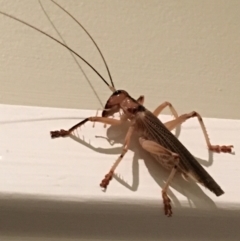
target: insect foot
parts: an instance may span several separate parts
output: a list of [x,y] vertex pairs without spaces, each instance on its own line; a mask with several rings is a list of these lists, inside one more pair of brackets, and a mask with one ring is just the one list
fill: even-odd
[[112,179],[113,175],[113,171],[110,171],[109,173],[105,175],[105,178],[101,181],[100,185],[105,191],[109,183]]
[[172,215],[172,208],[170,202],[171,204],[171,201],[169,197],[168,197],[166,192],[164,191],[162,191],[162,195],[164,207],[164,211],[166,216],[171,217]]
[[221,152],[228,153],[232,153],[232,151],[233,145],[227,145],[229,146],[221,145],[223,146],[217,145],[211,145],[209,149],[210,150],[214,152],[220,153]]
[[50,132],[51,138],[65,137],[69,135],[71,133],[69,131],[61,129],[60,131],[52,131]]

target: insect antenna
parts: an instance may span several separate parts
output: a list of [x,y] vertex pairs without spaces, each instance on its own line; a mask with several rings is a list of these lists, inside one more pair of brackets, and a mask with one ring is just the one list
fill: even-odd
[[[89,79],[81,65],[78,61],[78,57],[71,52],[70,53],[74,60],[77,65],[81,71],[86,80],[94,94],[103,109],[103,107],[104,105],[97,92],[94,86]],[[43,12],[51,25],[61,40],[64,44],[68,45],[59,31],[49,16],[44,6],[43,5],[41,0],[38,0],[38,1]]]
[[53,0],[50,0],[51,2],[57,6],[68,15],[81,27],[91,40],[97,49],[103,61],[105,66],[108,73],[109,78],[111,82],[111,84],[113,88],[115,87],[113,81],[109,68],[105,59],[99,47],[96,42],[90,34],[82,24],[72,15],[65,9],[63,7]]
[[85,59],[79,54],[71,48],[65,44],[60,41],[49,34],[38,28],[10,14],[0,11],[0,15],[1,14],[7,17],[23,24],[27,26],[48,37],[67,49],[79,58],[91,68],[103,81],[109,88],[112,92],[113,90],[114,92],[115,88],[109,85],[109,84],[99,72]]

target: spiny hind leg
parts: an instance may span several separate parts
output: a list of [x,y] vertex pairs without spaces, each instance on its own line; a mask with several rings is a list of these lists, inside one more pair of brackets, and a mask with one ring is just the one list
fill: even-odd
[[158,156],[161,157],[163,163],[162,164],[163,166],[167,166],[171,167],[171,172],[163,188],[162,189],[162,195],[165,215],[169,216],[168,217],[172,216],[172,212],[171,201],[167,193],[170,183],[174,176],[177,170],[179,161],[179,155],[176,153],[172,152],[164,147],[153,141],[147,140],[143,138],[139,138],[139,141],[143,149],[144,149],[150,153]]
[[176,119],[165,123],[164,124],[170,131],[174,129],[179,125],[180,125],[187,120],[194,117],[197,117],[199,123],[201,128],[204,135],[205,140],[207,144],[208,149],[214,152],[221,153],[219,152],[230,153],[232,152],[233,145],[212,145],[208,136],[207,131],[202,118],[199,113],[198,113],[194,111],[187,114],[184,114],[180,116]]

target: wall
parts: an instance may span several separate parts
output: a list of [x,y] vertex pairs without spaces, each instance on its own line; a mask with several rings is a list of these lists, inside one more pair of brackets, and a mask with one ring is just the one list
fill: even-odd
[[[239,106],[240,100],[240,77],[238,65],[240,61],[240,2],[236,0],[228,1],[213,0],[209,1],[116,1],[73,1],[59,0],[58,2],[77,18],[87,28],[99,45],[109,65],[115,84],[117,88],[126,89],[134,97],[144,94],[146,98],[145,104],[151,111],[159,104],[166,100],[171,101],[180,113],[195,110],[207,117],[226,118],[240,118]],[[0,75],[0,102],[10,104],[91,109],[101,108],[101,105],[87,82],[85,77],[71,55],[63,48],[47,38],[23,25],[0,15],[1,48],[0,63],[1,68]],[[108,79],[106,71],[97,51],[84,32],[65,14],[49,1],[43,1],[43,5],[56,26],[67,43],[80,53]],[[58,38],[58,36],[43,12],[38,1],[16,0],[0,0],[0,10],[9,13],[37,26]],[[108,89],[94,73],[85,65],[81,63],[82,68],[97,92],[102,103],[106,101],[110,93]]]

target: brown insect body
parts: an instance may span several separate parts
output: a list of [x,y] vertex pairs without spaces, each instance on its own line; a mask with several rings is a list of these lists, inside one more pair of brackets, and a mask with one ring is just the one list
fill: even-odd
[[[9,14],[0,11],[0,14],[26,25],[51,39],[67,49],[91,68],[103,81],[113,93],[108,100],[102,113],[101,117],[97,116],[89,117],[83,120],[67,130],[59,130],[50,132],[52,138],[65,137],[70,135],[79,127],[89,121],[94,122],[98,122],[111,125],[119,125],[125,121],[130,121],[130,126],[126,135],[122,151],[112,167],[102,180],[100,184],[102,188],[106,189],[110,182],[117,167],[128,150],[132,134],[137,131],[139,135],[139,141],[142,148],[151,154],[162,166],[171,171],[169,176],[162,190],[162,195],[165,213],[168,217],[172,215],[171,201],[167,194],[167,191],[171,181],[177,171],[181,172],[185,177],[190,177],[200,183],[219,196],[224,193],[222,189],[197,161],[184,145],[170,132],[175,128],[188,119],[194,117],[198,118],[199,123],[202,130],[209,150],[217,152],[231,152],[233,146],[229,146],[211,145],[205,126],[201,117],[198,113],[194,111],[190,113],[179,116],[174,108],[169,102],[165,102],[159,105],[152,113],[143,106],[144,98],[142,95],[136,100],[123,90],[115,90],[110,72],[106,62],[98,46],[86,29],[69,13],[53,0],[50,1],[63,10],[67,14],[84,30],[96,47],[102,58],[107,70],[110,80],[111,86],[94,67],[80,55],[68,46],[45,32],[28,23]],[[174,119],[163,124],[157,117],[165,107],[169,107],[174,117]],[[118,112],[121,114],[120,120],[108,117]]]
[[[125,91],[123,90],[116,90],[111,96],[105,105],[105,109],[102,114],[103,117],[107,117],[109,112],[111,116],[112,115],[122,109],[127,118],[131,121],[131,124],[135,126],[134,130],[138,132],[139,137],[155,142],[175,153],[179,154],[180,160],[177,166],[177,170],[183,173],[185,176],[190,177],[194,180],[202,184],[207,188],[218,196],[219,196],[225,193],[221,188],[216,182],[198,162],[194,157],[187,149],[165,126],[155,115],[140,104]],[[151,154],[165,169],[171,170],[176,164],[174,160],[175,158],[171,156],[159,153],[161,154]]]

